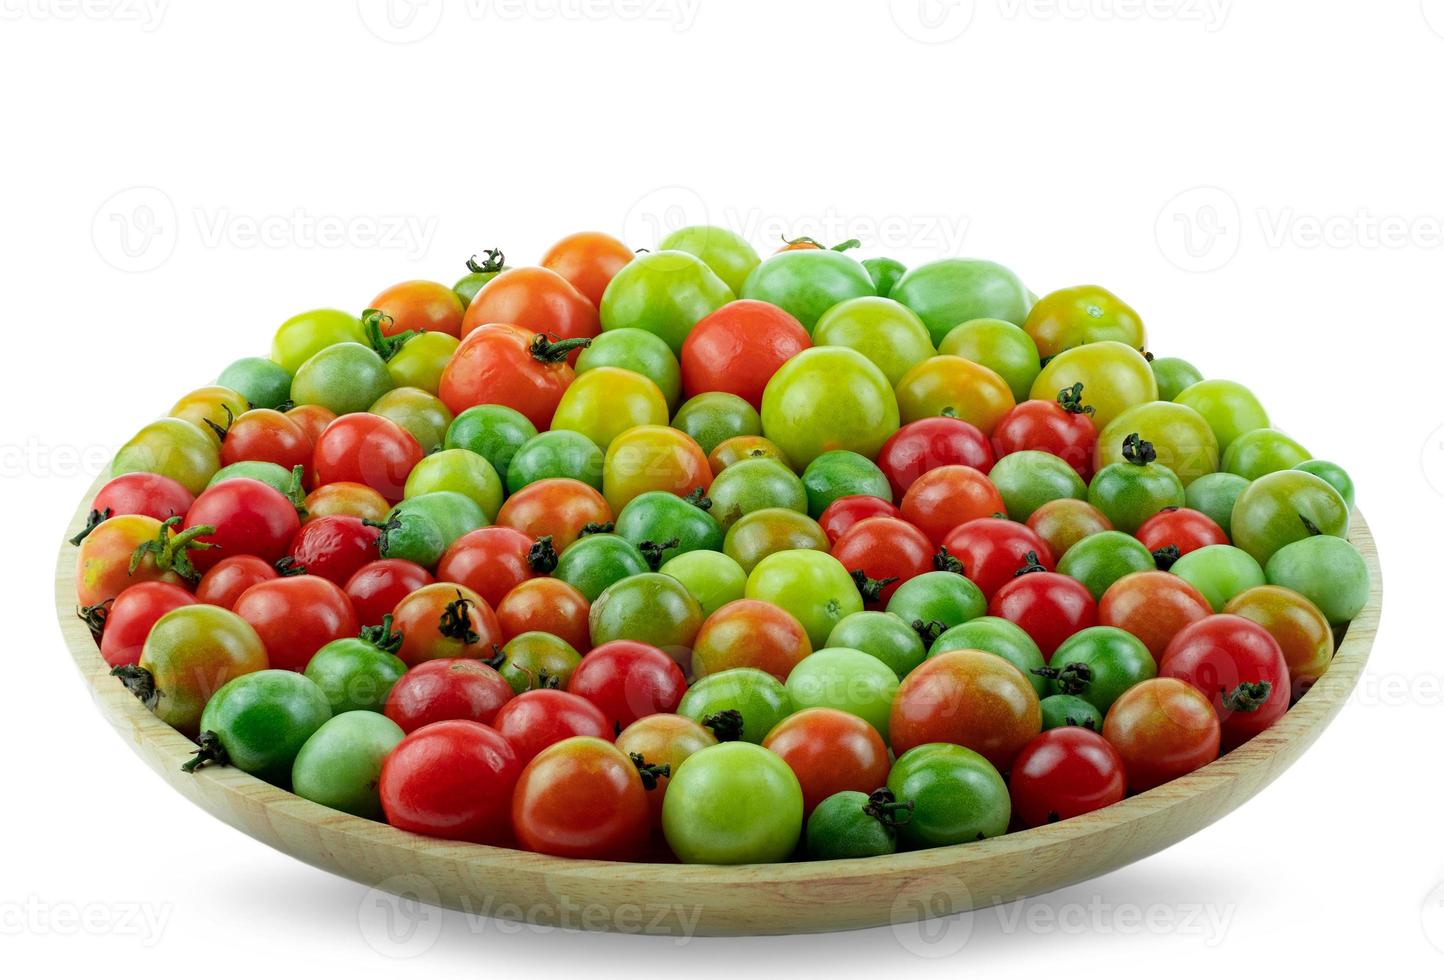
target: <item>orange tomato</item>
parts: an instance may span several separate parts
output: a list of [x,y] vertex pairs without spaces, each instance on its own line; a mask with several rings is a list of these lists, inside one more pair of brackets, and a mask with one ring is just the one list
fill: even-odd
[[548,577],[539,577],[523,581],[509,591],[495,609],[504,639],[508,641],[524,633],[539,632],[558,637],[580,653],[584,653],[591,648],[589,629],[589,604],[581,592],[561,580]]
[[548,428],[563,395],[576,376],[565,356],[586,345],[586,340],[574,339],[555,344],[537,330],[509,323],[488,323],[467,334],[442,373],[438,394],[454,416],[480,403],[502,405],[523,413],[539,431]]
[[306,522],[327,515],[346,515],[374,521],[383,521],[391,508],[386,499],[375,489],[360,483],[345,481],[339,481],[320,486],[307,495],[303,503],[306,513]]
[[603,469],[603,494],[615,514],[639,494],[652,490],[664,490],[684,497],[697,488],[707,489],[711,485],[712,473],[705,454],[695,440],[679,430],[659,425],[645,425],[629,429],[613,439],[606,452]]
[[[465,339],[480,326],[487,324],[513,324],[535,333],[542,333],[553,339],[592,338],[601,330],[596,306],[559,274],[543,267],[522,267],[503,272],[491,280],[479,291],[466,311],[461,328],[461,337]],[[574,350],[569,360],[574,364],[576,354]]]
[[393,629],[404,637],[397,654],[407,665],[412,667],[429,660],[460,658],[483,659],[492,657],[503,641],[501,630],[493,610],[480,595],[468,588],[451,582],[437,582],[414,591],[400,601],[393,612]]
[[989,436],[997,424],[1015,405],[1015,400],[1007,383],[995,372],[984,366],[957,356],[938,355],[920,363],[906,373],[897,384],[896,393],[902,424],[934,416],[957,417],[974,425]]
[[791,469],[791,465],[782,450],[766,437],[758,435],[742,435],[728,438],[717,445],[708,456],[708,461],[714,477],[731,464],[749,458],[775,458]]
[[313,444],[329,424],[337,417],[335,413],[320,405],[309,404],[296,406],[283,413],[298,425]]
[[1030,680],[1013,664],[991,653],[975,650],[956,650],[930,657],[906,676],[897,691],[890,716],[889,735],[892,749],[899,756],[915,746],[935,742],[958,744],[978,752],[1005,773],[1014,758],[1041,729],[1041,710],[1038,696]]
[[411,280],[386,288],[372,300],[369,307],[386,314],[379,323],[383,335],[391,336],[408,330],[438,332],[460,337],[465,308],[460,298],[452,288],[438,282],[423,280]]
[[1281,586],[1263,585],[1244,590],[1229,601],[1222,612],[1244,617],[1260,625],[1278,642],[1289,670],[1293,698],[1299,698],[1328,667],[1334,652],[1333,634],[1325,615],[1303,595]]
[[568,478],[547,478],[528,484],[508,498],[497,513],[495,524],[516,529],[535,539],[550,536],[555,551],[559,553],[576,540],[588,524],[605,524],[613,521],[614,515],[602,494],[587,484]]
[[1212,614],[1212,607],[1199,590],[1183,579],[1168,572],[1146,570],[1128,574],[1115,581],[1105,592],[1098,605],[1099,624],[1120,628],[1137,637],[1149,650],[1156,662],[1160,660],[1169,642],[1183,628]]
[[723,605],[704,621],[693,643],[692,670],[697,677],[739,667],[752,667],[765,671],[784,683],[794,667],[813,651],[806,629],[793,615],[771,603],[754,599],[739,599]]
[[[147,552],[132,572],[129,565],[137,549],[148,542],[165,542],[172,547],[179,541],[171,530],[172,526],[145,515],[119,515],[101,522],[82,540],[77,560],[76,592],[79,605],[89,607],[113,599],[128,586],[143,582],[159,581],[182,586],[188,585],[175,564],[179,551],[172,554]],[[187,541],[198,535],[190,534]]]
[[600,304],[602,295],[615,274],[635,257],[635,253],[618,239],[601,232],[580,232],[568,236],[553,245],[542,257],[540,265],[558,274],[572,285],[595,306]]
[[903,518],[923,531],[935,545],[940,545],[953,529],[971,520],[1005,514],[1006,509],[1001,496],[995,485],[981,472],[969,466],[954,464],[934,468],[915,480],[904,495],[900,508]]

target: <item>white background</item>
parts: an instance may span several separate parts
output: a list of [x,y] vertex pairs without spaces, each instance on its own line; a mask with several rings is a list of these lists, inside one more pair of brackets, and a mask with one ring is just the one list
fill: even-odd
[[[1373,972],[1393,961],[1418,976],[1444,967],[1444,854],[1440,842],[1440,517],[1444,478],[1443,330],[1444,208],[1438,99],[1444,87],[1444,2],[1157,0],[798,2],[724,0],[509,0],[211,4],[132,0],[0,0],[4,148],[0,389],[6,541],[0,940],[8,970],[225,978],[274,969],[383,976],[408,967],[435,976],[563,972],[594,977],[936,974],[1103,976],[1161,970],[1177,978],[1292,971],[1308,961]],[[266,352],[273,327],[290,314],[323,304],[358,310],[385,285],[412,277],[453,280],[467,255],[496,244],[524,264],[562,234],[594,226],[651,247],[661,228],[702,220],[733,225],[768,250],[781,233],[867,240],[868,251],[914,263],[946,253],[986,256],[1013,266],[1037,292],[1095,280],[1124,296],[1145,316],[1152,348],[1255,387],[1284,429],[1352,471],[1382,551],[1388,606],[1363,690],[1304,760],[1243,809],[1167,852],[1082,886],[944,924],[934,943],[886,929],[824,937],[690,941],[558,931],[436,912],[409,945],[389,947],[363,888],[302,865],[226,828],[163,787],[98,718],[64,652],[51,613],[50,572],[60,529],[106,457],[140,425],[237,356]]]

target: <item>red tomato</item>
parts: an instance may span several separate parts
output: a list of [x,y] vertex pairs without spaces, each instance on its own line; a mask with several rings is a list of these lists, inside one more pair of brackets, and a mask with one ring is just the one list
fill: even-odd
[[644,643],[627,640],[615,640],[594,648],[580,661],[567,684],[567,690],[588,700],[599,708],[616,731],[647,715],[662,713],[674,713],[687,687],[685,676],[674,660],[660,649]]
[[[461,337],[465,340],[482,325],[511,324],[531,335],[542,333],[555,340],[595,337],[600,330],[597,307],[563,277],[550,269],[539,267],[522,267],[504,271],[487,282],[472,300],[462,322]],[[575,363],[575,353],[571,353],[570,362]]]
[[196,589],[196,599],[200,602],[228,609],[232,609],[238,597],[252,585],[277,578],[278,574],[273,565],[253,555],[237,555],[220,560],[205,573]]
[[1090,480],[1093,472],[1093,457],[1097,436],[1097,429],[1091,419],[1091,410],[1079,400],[1082,384],[1060,392],[1057,401],[1029,400],[1016,405],[999,422],[992,432],[993,447],[998,457],[1025,450],[1037,450],[1057,456],[1074,468],[1085,481]]
[[998,656],[978,650],[954,650],[930,657],[904,678],[895,695],[889,722],[889,738],[894,754],[900,756],[910,748],[935,741],[963,745],[986,757],[1001,772],[1006,773],[1015,756],[1041,729],[1041,711],[1038,696],[1030,680],[1017,667]]
[[220,449],[220,461],[224,466],[243,461],[263,461],[277,464],[289,471],[298,465],[309,469],[313,455],[313,443],[311,438],[296,420],[283,413],[270,409],[254,409],[244,413],[234,420],[227,430]]
[[1014,760],[1009,779],[1014,814],[1027,826],[1034,827],[1084,814],[1123,800],[1126,790],[1126,780],[1123,761],[1116,750],[1099,734],[1078,726],[1066,726],[1045,731],[1034,737]]
[[184,528],[208,525],[215,530],[196,539],[209,547],[192,554],[192,562],[203,573],[223,558],[238,555],[253,555],[269,563],[274,563],[286,555],[301,526],[294,504],[284,495],[272,487],[254,479],[239,477],[225,480],[201,492],[187,514]]
[[510,742],[522,763],[527,763],[546,747],[570,737],[585,735],[610,740],[614,735],[614,730],[601,710],[589,701],[575,694],[554,689],[538,689],[524,692],[509,700],[497,713],[494,727]]
[[507,844],[510,840],[510,803],[522,766],[508,742],[495,730],[474,721],[442,721],[422,728],[406,736],[387,757],[379,778],[380,801],[388,823],[398,828],[441,838],[487,844]]
[[767,383],[780,366],[797,353],[812,346],[810,337],[797,319],[780,308],[762,301],[745,299],[731,301],[700,320],[686,336],[680,354],[681,376],[685,395],[689,397],[708,391],[723,391],[738,395],[760,410],[762,395]]
[[1288,710],[1291,686],[1287,664],[1277,641],[1260,625],[1241,616],[1222,614],[1207,617],[1182,629],[1170,642],[1159,664],[1159,676],[1183,679],[1209,698],[1220,720],[1223,750],[1228,752],[1274,724]]
[[405,482],[411,471],[424,455],[422,448],[413,436],[391,419],[369,413],[353,413],[338,418],[327,426],[315,441],[314,456],[314,477],[318,484],[341,482],[360,483],[372,488],[393,504],[403,499]]
[[557,579],[543,577],[529,579],[520,583],[508,592],[495,609],[505,641],[526,632],[542,632],[558,637],[582,654],[590,649],[589,604],[582,593],[570,585]]
[[576,375],[567,360],[568,355],[589,343],[584,340],[568,340],[553,344],[546,334],[509,323],[485,323],[468,334],[445,367],[439,384],[439,396],[454,415],[478,404],[498,404],[507,406],[525,415],[539,431],[547,429],[563,394]]
[[1177,548],[1179,557],[1209,545],[1230,543],[1229,538],[1217,523],[1201,512],[1187,508],[1168,507],[1149,518],[1135,531],[1135,537],[1151,551],[1156,552],[1171,546]]
[[980,470],[964,465],[947,465],[930,470],[911,484],[903,498],[900,509],[903,518],[921,529],[934,545],[940,545],[952,529],[971,520],[1004,514],[1006,510],[1002,497],[994,484]]
[[934,546],[920,530],[900,518],[883,516],[863,519],[854,524],[841,534],[833,544],[831,554],[857,579],[865,577],[858,590],[870,608],[883,608],[902,582],[934,569]]
[[995,460],[994,453],[986,435],[976,426],[962,419],[938,416],[918,420],[901,426],[883,445],[875,462],[890,481],[895,498],[901,498],[915,481],[926,472],[942,466],[965,465],[985,473],[991,470]]
[[293,567],[298,567],[310,575],[322,577],[342,586],[364,565],[377,559],[379,530],[358,517],[336,514],[314,519],[301,526],[290,543],[289,556]]
[[530,483],[507,498],[497,513],[495,525],[514,528],[534,539],[550,535],[553,548],[559,553],[576,540],[583,528],[590,524],[604,524],[613,522],[613,512],[602,494],[592,487],[577,480],[565,478],[547,478]]
[[[639,856],[651,835],[651,817],[647,791],[637,765],[612,743],[600,738],[573,737],[547,747],[529,762],[519,778],[512,802],[512,828],[518,842],[528,850],[565,857],[604,860],[630,860]],[[655,789],[655,779],[647,775]]]
[[738,667],[753,667],[764,671],[784,682],[797,664],[813,651],[806,629],[792,614],[770,602],[743,598],[724,604],[704,621],[693,642],[691,670],[698,677]]
[[441,283],[424,280],[410,280],[385,289],[370,302],[369,307],[386,314],[377,321],[383,335],[391,336],[407,331],[432,331],[459,337],[465,309],[460,298],[453,289]]
[[163,582],[142,582],[127,588],[115,598],[105,616],[100,652],[107,664],[113,667],[138,663],[143,646],[152,626],[160,617],[176,608],[197,603],[197,599],[181,586]]
[[344,589],[362,626],[377,626],[409,594],[435,581],[432,575],[420,565],[403,559],[378,559],[362,566],[347,579]]
[[612,236],[599,232],[579,232],[565,237],[546,251],[539,264],[556,273],[566,280],[595,306],[599,306],[605,289],[617,272],[635,258],[635,253],[623,243]]
[[1098,623],[1123,629],[1141,640],[1157,661],[1161,659],[1169,643],[1177,633],[1189,625],[1212,615],[1212,607],[1199,590],[1178,576],[1163,571],[1147,570],[1128,574],[1115,581],[1105,592],[1098,604]]
[[451,582],[441,581],[425,586],[409,594],[396,605],[393,614],[393,628],[404,637],[396,655],[413,667],[430,660],[463,658],[484,659],[494,656],[503,639],[495,614],[490,605],[473,590]]
[[173,516],[184,517],[194,500],[194,496],[176,480],[157,474],[137,472],[114,477],[103,486],[92,502],[92,511],[105,517],[125,515],[145,515],[161,521]]
[[470,659],[437,659],[418,664],[403,675],[387,694],[384,714],[408,733],[439,721],[462,720],[491,724],[497,712],[513,695],[512,689],[496,670],[481,661]]
[[956,528],[944,539],[943,546],[950,555],[962,562],[962,573],[976,584],[987,598],[991,599],[994,594],[1028,564],[1030,555],[1048,571],[1054,569],[1054,558],[1051,550],[1041,537],[1025,525],[1003,518],[988,517],[971,521]]
[[868,495],[852,495],[834,499],[819,517],[819,524],[827,536],[830,544],[834,544],[843,533],[859,521],[869,518],[882,516],[900,518],[901,513],[895,505],[881,498]]
[[1220,722],[1208,699],[1193,687],[1177,678],[1155,677],[1141,682],[1126,690],[1111,706],[1105,719],[1102,734],[1122,758],[1129,790],[1142,792],[1199,768],[1217,758],[1220,744]]
[[1097,624],[1097,607],[1092,595],[1082,583],[1070,577],[1054,572],[1038,571],[1020,575],[997,590],[989,603],[989,614],[1009,620],[1024,630],[1037,644],[1046,659],[1050,659],[1053,653],[1064,640],[1080,630]]
[[318,487],[308,494],[303,503],[306,514],[303,523],[333,514],[348,515],[369,520],[383,522],[391,509],[385,498],[375,490],[363,484],[343,481],[325,484]]
[[436,573],[439,580],[459,583],[475,591],[494,607],[514,588],[522,582],[539,574],[545,574],[555,568],[556,554],[549,544],[545,548],[525,534],[512,528],[492,526],[471,531],[454,541],[438,563]]
[[334,640],[357,635],[360,628],[349,600],[339,586],[326,579],[310,575],[298,575],[264,581],[252,586],[237,598],[233,611],[254,628],[264,644],[272,668],[303,671],[316,651]]
[[302,430],[314,445],[327,426],[337,418],[336,414],[323,406],[311,404],[305,404],[293,407],[285,411],[285,415],[300,426]]
[[876,729],[869,723],[850,713],[831,708],[817,707],[803,710],[787,717],[767,735],[762,744],[782,758],[794,772],[802,788],[805,814],[809,814],[823,800],[837,792],[852,790],[869,793],[885,784],[890,766],[887,747]]

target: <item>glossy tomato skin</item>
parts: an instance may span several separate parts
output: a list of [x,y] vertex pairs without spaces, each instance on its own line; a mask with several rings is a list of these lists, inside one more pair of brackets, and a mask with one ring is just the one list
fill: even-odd
[[1171,546],[1177,548],[1180,556],[1210,545],[1230,543],[1229,537],[1212,519],[1198,511],[1182,507],[1168,507],[1149,518],[1135,531],[1135,536],[1152,552]]
[[640,854],[650,837],[651,819],[648,795],[636,765],[612,743],[604,739],[582,736],[563,740],[542,750],[523,770],[512,801],[512,827],[518,843],[528,850],[565,857],[606,860],[633,860]]
[[1334,637],[1326,617],[1314,604],[1297,592],[1276,585],[1263,585],[1241,592],[1228,602],[1223,612],[1244,617],[1258,623],[1278,642],[1288,667],[1292,687],[1291,698],[1295,700],[1308,690],[1328,667],[1334,652]]
[[310,575],[300,575],[261,582],[246,590],[236,601],[233,611],[253,627],[264,645],[272,668],[302,672],[314,653],[333,640],[356,635],[360,628],[350,601],[338,585],[326,579]]
[[526,763],[548,746],[574,736],[591,736],[611,741],[616,732],[601,710],[589,701],[576,694],[554,689],[538,689],[524,692],[511,699],[496,713],[495,726],[514,748],[519,759]]
[[540,265],[556,273],[566,280],[595,306],[599,306],[602,295],[615,274],[636,257],[634,252],[618,239],[600,232],[580,232],[565,237],[548,249],[540,261]]
[[321,405],[309,404],[301,404],[286,410],[283,414],[300,426],[302,430],[312,442],[313,447],[326,427],[338,417],[335,413]]
[[1041,451],[1061,458],[1077,471],[1084,481],[1091,479],[1098,431],[1088,414],[1068,411],[1055,401],[1030,400],[1017,405],[1001,419],[992,434],[994,449],[998,457],[1025,450]]
[[196,539],[210,547],[193,552],[192,560],[198,570],[204,572],[223,558],[237,555],[250,554],[272,563],[286,555],[293,539],[301,528],[295,505],[272,486],[248,478],[231,478],[212,486],[199,495],[187,515],[183,528],[208,525],[216,530]]
[[657,776],[657,788],[648,792],[653,828],[660,828],[663,802],[671,773],[675,773],[684,760],[701,749],[719,743],[711,731],[692,719],[675,714],[654,714],[642,718],[626,728],[616,737],[616,747],[629,755],[636,752],[648,765],[669,766],[668,776]]
[[547,337],[542,333],[509,323],[484,323],[469,332],[442,373],[438,395],[455,416],[479,404],[499,404],[520,412],[540,431],[548,428],[561,398],[576,375],[564,357],[554,359],[546,353]]
[[883,609],[900,584],[932,570],[935,548],[924,533],[900,518],[882,516],[863,519],[852,525],[833,542],[831,553],[850,573],[861,573],[876,584],[888,582],[874,589],[875,595],[865,591],[862,596],[868,608]]
[[795,616],[771,602],[742,598],[724,604],[705,619],[694,640],[691,663],[694,675],[699,678],[737,668],[749,667],[759,669],[784,682],[798,663],[814,651],[807,632]]
[[1137,683],[1115,701],[1105,718],[1102,734],[1123,760],[1129,791],[1142,792],[1190,772],[1216,759],[1220,745],[1220,723],[1208,699],[1188,683],[1172,677],[1157,677]]
[[297,466],[310,467],[314,450],[312,438],[295,419],[275,410],[262,408],[244,412],[230,425],[221,444],[220,459],[223,466],[250,460],[262,461],[274,463],[289,471]]
[[465,720],[491,725],[498,711],[513,695],[512,689],[496,670],[484,663],[471,659],[437,659],[420,664],[410,669],[393,685],[385,701],[384,714],[408,733],[438,721]]
[[[1223,751],[1231,750],[1274,724],[1288,710],[1291,688],[1288,667],[1277,641],[1261,625],[1237,615],[1221,614],[1205,618],[1181,630],[1169,644],[1159,664],[1159,676],[1178,678],[1188,683],[1209,698],[1220,720]],[[1267,685],[1266,692],[1255,685]]]
[[792,714],[772,729],[761,744],[782,758],[797,777],[803,793],[804,814],[810,814],[822,800],[838,792],[853,790],[869,793],[885,784],[890,766],[887,748],[876,728],[857,716],[834,708],[814,707]]
[[391,336],[407,331],[443,333],[458,338],[465,309],[460,298],[453,289],[441,283],[424,280],[410,280],[387,288],[374,298],[367,308],[381,311],[384,315],[378,323],[384,335]]
[[980,471],[968,466],[954,464],[932,469],[913,482],[903,497],[900,508],[903,518],[921,529],[935,545],[940,545],[953,529],[971,520],[1006,514],[1006,508],[997,487]]
[[539,574],[541,569],[535,566],[532,558],[537,542],[514,528],[491,526],[471,531],[454,541],[438,563],[436,573],[440,581],[454,582],[472,589],[495,608],[516,585]]
[[174,526],[165,527],[160,520],[144,515],[132,514],[115,516],[105,520],[93,529],[80,544],[76,562],[76,589],[78,604],[83,607],[93,606],[114,598],[127,588],[144,581],[162,581],[180,585],[186,581],[171,567],[160,567],[154,554],[147,554],[132,568],[133,557],[141,545],[160,538],[163,533],[170,540]]
[[548,478],[531,483],[512,494],[496,513],[495,525],[518,529],[532,539],[550,535],[553,548],[559,553],[579,537],[585,526],[612,523],[614,514],[601,493],[581,481],[565,478]]
[[114,477],[103,486],[92,502],[92,510],[106,516],[145,515],[161,521],[173,516],[184,516],[195,499],[193,494],[177,481],[163,475],[143,472],[133,472]]
[[818,521],[830,543],[835,543],[846,530],[859,521],[872,517],[887,517],[900,518],[901,513],[895,505],[883,499],[868,495],[852,495],[835,499],[821,514]]
[[560,638],[579,652],[585,652],[590,648],[589,615],[590,606],[584,595],[574,587],[558,579],[543,577],[523,581],[510,590],[495,608],[504,639],[509,640],[526,632],[544,632]]
[[1061,643],[1074,633],[1097,624],[1097,604],[1083,583],[1059,573],[1043,571],[1020,575],[998,589],[989,603],[988,614],[1009,620],[1023,629],[1037,644],[1045,659],[1050,658]]
[[313,459],[313,474],[318,485],[342,482],[360,483],[377,491],[391,504],[403,499],[407,476],[424,455],[423,449],[412,435],[395,422],[380,416],[363,412],[340,416],[326,426],[315,440]]
[[309,575],[324,578],[339,586],[344,584],[363,566],[379,558],[377,543],[379,529],[366,524],[362,518],[339,514],[317,518],[301,526],[290,543],[289,553],[293,566],[299,566]]
[[742,299],[728,303],[700,320],[687,335],[682,345],[680,361],[684,394],[688,397],[707,391],[725,391],[744,398],[760,411],[763,391],[768,381],[780,366],[798,352],[811,347],[811,340],[800,322],[785,310],[766,302]]
[[146,639],[153,625],[160,617],[174,609],[196,603],[197,599],[187,590],[177,585],[163,582],[142,582],[122,591],[112,603],[106,616],[100,647],[102,657],[110,667],[138,663]]
[[1126,792],[1126,779],[1123,762],[1117,751],[1100,734],[1075,725],[1049,729],[1034,737],[1015,758],[1009,780],[1009,785],[1014,814],[1027,826],[1034,827],[1080,815],[1122,801]]
[[381,804],[388,823],[398,828],[445,839],[500,845],[510,842],[510,802],[522,766],[508,742],[496,731],[475,721],[442,721],[412,732],[398,744],[383,764],[379,785]]
[[969,466],[986,474],[995,462],[995,453],[986,435],[976,426],[961,419],[938,416],[918,420],[904,425],[883,444],[875,462],[888,478],[895,499],[901,499],[911,485],[923,474],[940,466],[959,465]]
[[[592,338],[600,332],[600,323],[596,306],[557,272],[541,267],[520,267],[502,272],[484,285],[467,308],[461,327],[463,341],[483,325],[512,324],[533,334],[542,333],[554,339]],[[575,362],[575,353],[570,359]]]
[[422,566],[404,559],[378,559],[361,566],[346,581],[344,589],[363,627],[380,625],[386,615],[391,614],[399,602],[411,593],[435,581],[432,575]]
[[1132,634],[1144,643],[1156,661],[1161,659],[1169,643],[1177,633],[1192,624],[1212,615],[1212,609],[1205,597],[1190,583],[1168,572],[1154,570],[1131,573],[1122,577],[1109,586],[1099,601],[1098,620],[1101,625],[1118,627]]
[[1030,563],[1030,558],[1048,570],[1054,569],[1054,557],[1050,548],[1039,535],[1027,526],[1007,519],[990,517],[977,519],[958,526],[942,542],[948,553],[962,562],[964,575],[978,585],[988,600],[1004,585],[1013,580],[1017,572]]
[[1042,722],[1038,696],[1031,682],[1019,669],[997,655],[978,650],[954,650],[931,657],[905,677],[893,701],[889,729],[890,745],[897,756],[919,745],[941,742],[962,745],[980,754],[1002,772],[1006,772],[1017,754],[1041,729]]
[[196,589],[196,601],[232,610],[236,600],[242,593],[255,584],[277,578],[278,574],[273,565],[253,555],[238,555],[220,560],[204,574]]
[[491,657],[502,642],[502,634],[493,609],[476,592],[456,583],[441,581],[424,586],[403,598],[393,610],[393,628],[404,637],[396,654],[411,667],[437,659],[470,658],[479,659]]
[[614,640],[592,649],[578,665],[567,683],[567,690],[588,700],[600,709],[615,731],[647,715],[675,712],[687,687],[686,678],[674,660],[661,650],[648,644],[627,640]]

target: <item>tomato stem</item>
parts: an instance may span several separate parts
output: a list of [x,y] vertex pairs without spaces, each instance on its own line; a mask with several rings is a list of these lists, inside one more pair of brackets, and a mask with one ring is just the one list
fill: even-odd
[[389,557],[390,537],[391,533],[401,528],[402,524],[400,513],[393,512],[383,521],[375,521],[368,518],[363,518],[363,525],[365,526],[377,528],[379,532],[376,541],[379,556],[385,558]]
[[363,627],[358,635],[360,639],[387,653],[396,654],[401,647],[404,637],[402,633],[393,629],[393,615],[388,613],[383,616],[383,620],[379,625]]
[[557,568],[558,557],[553,544],[553,538],[549,534],[538,538],[527,553],[526,560],[533,571],[543,575],[549,574]]
[[879,788],[871,793],[862,808],[864,813],[876,819],[886,827],[895,829],[910,822],[915,805],[913,801],[898,801],[892,791],[886,788]]
[[572,338],[553,342],[544,334],[538,333],[533,337],[529,349],[530,355],[537,360],[546,363],[554,363],[562,361],[573,350],[584,349],[590,346],[592,342],[590,338]]
[[1057,397],[1057,402],[1064,411],[1071,414],[1082,414],[1092,416],[1095,411],[1093,406],[1083,404],[1082,400],[1083,382],[1075,382],[1072,386],[1059,390]]
[[1306,530],[1310,536],[1319,536],[1323,533],[1317,525],[1307,517],[1302,514],[1298,515]]
[[217,734],[213,731],[208,730],[201,733],[197,741],[197,751],[193,757],[181,766],[181,770],[187,773],[193,773],[209,764],[228,765],[230,761],[228,755]]
[[383,334],[383,325],[394,324],[394,318],[389,314],[377,309],[368,309],[363,312],[363,323],[369,344],[383,361],[389,361],[411,340],[420,335],[418,331],[406,330],[390,336]]
[[505,256],[501,249],[497,248],[484,249],[485,260],[479,264],[475,254],[466,260],[466,266],[469,272],[478,274],[499,272],[504,268]]
[[648,540],[639,544],[638,548],[651,570],[655,573],[660,567],[663,560],[663,555],[666,550],[677,548],[680,544],[680,538],[673,537],[664,542],[659,543]]
[[1226,688],[1221,688],[1222,706],[1229,711],[1249,713],[1255,711],[1268,702],[1273,684],[1267,680],[1258,682],[1242,682],[1231,691]]
[[79,546],[84,540],[99,524],[113,516],[112,508],[106,508],[101,511],[92,509],[87,516],[85,525],[76,535],[68,539],[70,544]]
[[285,496],[290,500],[296,510],[298,516],[303,523],[308,516],[308,511],[305,505],[304,474],[305,466],[297,463],[291,470],[291,479],[285,492]]
[[933,620],[926,622],[920,619],[915,619],[910,624],[911,628],[917,633],[923,642],[925,648],[930,648],[937,639],[948,628],[946,624],[938,620]]
[[110,672],[111,676],[118,678],[125,688],[131,693],[149,710],[154,710],[163,693],[156,687],[153,674],[147,669],[136,664],[115,666]]
[[1013,577],[1017,578],[1027,574],[1047,571],[1046,567],[1041,564],[1037,552],[1030,550],[1025,554],[1024,558],[1025,564],[1020,567],[1013,573]]
[[681,499],[705,512],[710,510],[712,503],[711,499],[707,497],[702,487],[698,487]]
[[582,527],[577,534],[579,538],[587,535],[603,533],[612,533],[615,528],[614,522],[589,522]]
[[132,575],[147,555],[152,555],[156,567],[162,571],[173,571],[188,582],[195,583],[200,577],[189,556],[190,549],[205,550],[216,546],[212,543],[198,542],[197,538],[215,533],[215,527],[211,525],[199,525],[188,528],[174,535],[170,533],[181,521],[180,516],[172,516],[163,522],[156,538],[142,543],[132,554],[128,570]]
[[202,420],[217,436],[221,442],[224,442],[235,420],[235,416],[228,404],[223,403],[219,406],[225,412],[226,420],[224,426],[207,417]]
[[287,555],[277,560],[273,566],[280,577],[288,577],[307,574],[307,568],[298,562],[295,556]]
[[1125,439],[1122,446],[1122,454],[1124,461],[1139,466],[1143,466],[1153,462],[1158,457],[1152,443],[1141,439],[1139,433],[1135,432],[1128,435]]
[[461,594],[461,589],[456,589],[456,598],[447,603],[445,608],[441,610],[441,621],[437,624],[436,631],[442,635],[469,645],[481,642],[481,634],[471,628],[471,608],[472,600]]
[[861,596],[865,602],[874,603],[880,601],[882,590],[899,579],[895,576],[882,579],[871,579],[863,569],[854,569],[849,572]]
[[741,739],[744,723],[742,713],[733,707],[716,713],[705,716],[702,722],[703,726],[711,729],[718,742],[737,741]]
[[109,611],[110,604],[115,600],[111,598],[95,604],[78,608],[77,613],[79,617],[86,625],[97,642],[101,639]]
[[1177,545],[1170,544],[1151,552],[1156,566],[1160,571],[1169,571],[1181,556],[1180,550]]
[[1087,664],[1079,662],[1071,662],[1060,667],[1047,666],[1031,668],[1031,673],[1054,681],[1061,693],[1075,695],[1080,694],[1087,689],[1092,680],[1092,670]]
[[957,557],[951,553],[945,545],[940,547],[933,559],[933,566],[935,570],[949,572],[960,575],[966,575],[964,563]]
[[668,778],[671,774],[671,768],[669,764],[648,764],[641,753],[629,753],[629,758],[637,769],[645,790],[650,791],[657,789],[659,779]]

